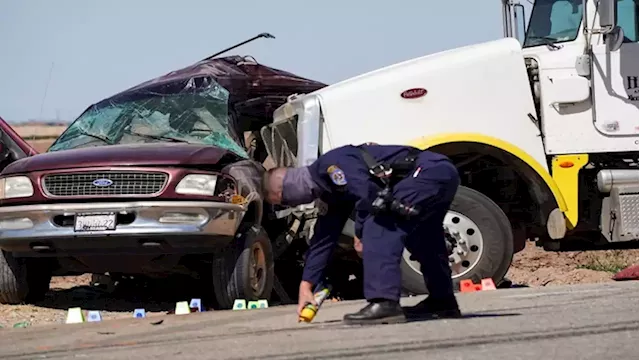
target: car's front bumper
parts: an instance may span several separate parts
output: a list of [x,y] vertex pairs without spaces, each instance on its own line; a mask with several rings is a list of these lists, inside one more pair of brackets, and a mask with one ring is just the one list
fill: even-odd
[[[94,203],[65,203],[0,207],[0,249],[17,253],[38,255],[62,256],[75,253],[84,254],[171,252],[198,252],[219,247],[229,242],[235,234],[246,211],[246,206],[219,202],[195,201],[134,201],[132,202]],[[76,231],[74,227],[76,214],[115,213],[117,217],[115,230],[93,231]]]

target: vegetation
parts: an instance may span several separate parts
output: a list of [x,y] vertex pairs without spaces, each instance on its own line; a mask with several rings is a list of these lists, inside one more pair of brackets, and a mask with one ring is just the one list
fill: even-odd
[[624,250],[612,250],[604,253],[594,254],[589,254],[583,263],[576,267],[580,269],[586,269],[598,271],[603,271],[612,273],[616,273],[634,263],[628,262],[628,257],[624,256]]

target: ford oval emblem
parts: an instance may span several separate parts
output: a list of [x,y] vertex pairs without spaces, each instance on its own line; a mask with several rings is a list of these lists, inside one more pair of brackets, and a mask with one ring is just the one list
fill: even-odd
[[413,99],[421,97],[426,95],[427,94],[427,90],[423,88],[414,88],[406,90],[405,91],[401,93],[401,97],[405,99]]
[[97,187],[107,187],[112,185],[113,183],[113,181],[109,179],[97,179],[93,181],[92,184]]

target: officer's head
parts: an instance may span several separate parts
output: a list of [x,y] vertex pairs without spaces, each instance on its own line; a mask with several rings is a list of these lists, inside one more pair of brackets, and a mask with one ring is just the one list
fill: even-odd
[[265,200],[272,204],[280,204],[288,206],[295,206],[310,203],[315,200],[318,188],[312,179],[307,167],[293,168],[279,167],[268,170],[265,174],[263,181],[263,187]]

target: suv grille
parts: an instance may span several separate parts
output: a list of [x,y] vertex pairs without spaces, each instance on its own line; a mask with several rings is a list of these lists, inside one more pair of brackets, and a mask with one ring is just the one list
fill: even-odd
[[167,181],[168,175],[164,173],[154,172],[129,172],[108,171],[104,172],[89,172],[65,174],[56,174],[46,175],[43,179],[43,187],[46,192],[52,196],[65,197],[90,196],[145,195],[151,195],[160,192],[164,187]]

